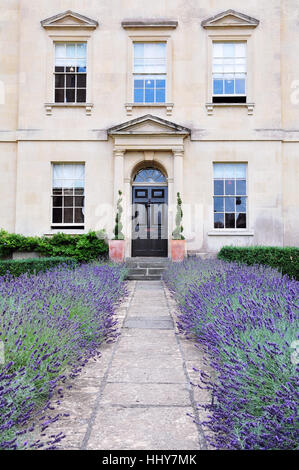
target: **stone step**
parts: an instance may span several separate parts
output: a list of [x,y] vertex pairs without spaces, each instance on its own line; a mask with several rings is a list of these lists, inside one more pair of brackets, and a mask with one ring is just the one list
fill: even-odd
[[126,265],[129,271],[127,278],[129,280],[161,280],[163,272],[167,266],[169,262],[168,258],[139,258],[131,258],[126,260]]
[[136,275],[127,275],[126,279],[128,280],[151,281],[161,280],[161,275],[138,275],[134,274]]

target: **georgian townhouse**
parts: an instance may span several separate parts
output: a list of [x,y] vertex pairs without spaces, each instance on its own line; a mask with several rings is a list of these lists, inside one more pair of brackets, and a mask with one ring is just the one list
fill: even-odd
[[215,253],[224,245],[299,245],[299,60],[299,6],[297,0],[281,0],[241,2],[237,0],[156,0],[148,1],[94,0],[2,0],[0,6],[0,161],[1,227],[9,231],[29,235],[50,235],[57,232],[80,233],[104,228],[111,237],[118,191],[123,193],[126,256],[168,256],[168,245],[174,225],[177,192],[182,196],[184,217],[183,223],[188,253]]

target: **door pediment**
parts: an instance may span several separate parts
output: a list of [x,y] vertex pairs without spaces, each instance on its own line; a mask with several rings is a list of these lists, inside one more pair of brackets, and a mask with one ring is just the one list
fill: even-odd
[[114,126],[107,130],[108,135],[115,136],[125,135],[148,136],[157,136],[174,135],[185,136],[189,135],[191,131],[187,128],[172,122],[160,118],[156,116],[150,115],[146,115],[136,119],[128,121],[124,123]]

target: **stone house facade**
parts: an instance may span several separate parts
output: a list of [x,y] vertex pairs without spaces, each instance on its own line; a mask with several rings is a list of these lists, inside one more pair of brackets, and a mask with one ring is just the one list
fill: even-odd
[[56,232],[77,233],[103,229],[111,236],[118,191],[122,190],[127,256],[168,256],[168,247],[174,225],[177,192],[182,196],[184,217],[183,223],[188,252],[215,253],[224,245],[254,245],[299,246],[299,63],[297,58],[299,42],[299,6],[297,0],[281,0],[241,2],[237,0],[154,0],[150,2],[131,0],[50,0],[2,0],[0,6],[0,158],[1,228],[26,235],[49,235]]

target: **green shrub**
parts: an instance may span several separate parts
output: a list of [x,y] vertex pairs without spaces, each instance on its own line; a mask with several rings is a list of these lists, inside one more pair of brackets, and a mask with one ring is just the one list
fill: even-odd
[[266,247],[262,246],[242,247],[225,246],[220,251],[218,255],[218,259],[243,263],[250,265],[258,264],[267,265],[277,269],[283,274],[285,274],[292,278],[299,280],[299,248],[293,247]]
[[108,246],[105,237],[104,231],[98,232],[89,232],[88,234],[76,235],[70,235],[62,233],[55,234],[51,237],[28,237],[17,234],[10,234],[4,230],[0,230],[0,257],[10,256],[15,251],[34,251],[48,257],[70,257],[83,262],[88,262],[101,256],[106,256],[108,252]]
[[48,258],[37,258],[18,260],[4,260],[0,261],[0,275],[6,275],[8,271],[12,276],[17,277],[24,273],[36,274],[36,273],[50,269],[58,265],[66,264],[70,267],[76,267],[77,261],[72,258],[62,257],[52,257]]

